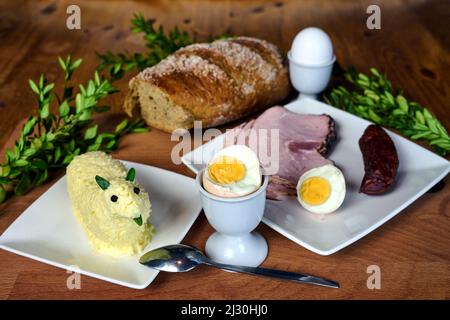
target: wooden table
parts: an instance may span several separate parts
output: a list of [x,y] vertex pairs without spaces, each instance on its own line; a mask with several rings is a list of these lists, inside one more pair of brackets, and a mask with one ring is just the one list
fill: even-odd
[[[66,7],[74,1],[34,1],[8,0],[0,3],[0,146],[10,145],[17,136],[17,126],[36,106],[27,84],[28,78],[37,79],[41,72],[46,72],[51,81],[62,82],[55,56],[71,54],[75,57],[83,57],[84,62],[76,77],[80,82],[88,79],[98,63],[94,51],[144,51],[140,37],[130,32],[130,19],[134,12],[141,12],[168,28],[178,25],[181,29],[195,33],[198,40],[205,40],[209,34],[228,33],[261,37],[280,45],[286,51],[297,31],[313,24],[324,29],[332,36],[338,61],[345,67],[351,64],[364,71],[373,66],[386,71],[395,85],[404,89],[406,96],[427,106],[450,130],[450,65],[448,27],[450,3],[443,1],[376,1],[381,7],[382,30],[368,30],[365,23],[367,6],[375,1],[288,1],[126,1],[77,1],[81,8],[83,29],[70,31],[65,28]],[[376,299],[450,298],[450,187],[446,187],[439,192],[426,194],[396,217],[356,243],[331,256],[320,256],[301,247],[264,225],[257,228],[269,240],[270,252],[264,266],[307,272],[338,280],[343,288],[336,290],[300,285],[232,274],[202,267],[187,274],[160,274],[151,286],[144,290],[132,290],[82,275],[80,291],[66,288],[67,272],[63,270],[0,250],[0,299],[36,298],[95,299],[102,298],[129,299]],[[170,162],[170,152],[173,145],[168,134],[153,129],[151,133],[127,136],[115,156],[144,163],[192,176],[187,168]],[[52,185],[53,180],[21,197],[15,197],[0,206],[0,232],[4,231],[28,206]],[[183,242],[203,248],[212,230],[202,213]],[[381,267],[381,290],[369,290],[366,285],[368,277],[366,270],[371,264]],[[122,92],[110,100],[115,111],[119,111],[123,96]],[[127,82],[125,78],[119,85],[123,93]]]

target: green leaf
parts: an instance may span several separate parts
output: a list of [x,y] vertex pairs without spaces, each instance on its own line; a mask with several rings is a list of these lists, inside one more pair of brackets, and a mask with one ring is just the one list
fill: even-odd
[[35,154],[37,150],[31,147],[27,149],[23,152],[23,156],[27,158]]
[[50,142],[49,143],[48,141],[43,144],[43,149],[46,150],[50,150],[54,149],[54,144]]
[[5,164],[0,167],[0,176],[3,177],[7,177],[11,171],[11,167],[9,165],[5,165]]
[[102,190],[106,190],[110,185],[110,183],[105,179],[100,176],[96,175],[95,178],[95,180]]
[[59,146],[57,146],[55,150],[54,158],[54,162],[58,162],[59,158],[60,160],[61,154],[61,147]]
[[127,127],[128,123],[128,119],[124,119],[122,122],[117,125],[115,129],[115,133],[119,134],[120,133]]
[[100,84],[100,77],[98,72],[96,71],[94,75],[94,80],[97,86],[101,85]]
[[132,219],[135,221],[138,226],[141,226],[143,223],[142,219],[142,215],[141,215],[137,218]]
[[142,128],[136,128],[131,131],[131,132],[136,133],[142,133],[149,132],[149,128],[144,127]]
[[371,109],[369,111],[369,116],[370,118],[373,122],[378,124],[382,122],[381,118]]
[[63,59],[59,56],[58,57],[58,61],[60,66],[63,71],[66,71],[67,69],[66,65]]
[[416,118],[419,123],[425,125],[426,121],[425,122],[425,118],[420,110],[416,110],[415,115]]
[[134,168],[130,168],[127,173],[126,180],[126,181],[130,181],[133,182],[135,180],[136,172]]
[[390,104],[391,105],[395,105],[395,101],[393,96],[390,92],[386,91],[384,94]]
[[430,142],[430,145],[443,144],[449,144],[450,142],[450,140],[448,139],[440,138],[442,139],[437,139]]
[[27,160],[23,159],[19,159],[15,161],[14,165],[17,167],[23,167],[28,165],[30,163]]
[[92,117],[92,111],[90,110],[85,110],[80,114],[79,119],[81,121],[86,121],[91,119]]
[[117,140],[114,139],[110,141],[106,144],[106,147],[105,145],[106,150],[112,150],[116,149],[117,144]]
[[22,132],[24,136],[27,136],[32,133],[33,130],[37,122],[37,119],[35,117],[31,117],[25,124]]
[[395,116],[400,116],[405,115],[405,112],[401,109],[396,109],[392,111],[392,114]]
[[72,69],[70,70],[74,70],[76,69],[81,65],[82,61],[82,59],[80,58],[78,59],[74,62],[72,63],[70,68]]
[[70,107],[67,101],[68,100],[64,100],[59,107],[59,113],[61,117],[65,117],[69,114],[70,110]]
[[6,192],[6,191],[2,185],[0,183],[0,203],[3,203],[5,201],[7,193]]
[[98,125],[94,125],[86,130],[84,135],[84,139],[86,140],[93,139],[97,134]]
[[368,77],[365,75],[361,73],[359,73],[358,76],[359,79],[365,82],[369,82],[369,77]]
[[34,185],[38,186],[44,183],[48,178],[48,171],[46,168],[45,170],[37,174],[35,178],[32,183]]
[[415,140],[426,137],[430,135],[430,132],[428,131],[420,133],[410,136],[412,137],[409,137],[413,140]]
[[48,118],[50,111],[50,105],[48,104],[44,104],[42,107],[41,111],[40,112],[40,116],[43,120],[44,119]]
[[104,133],[99,134],[101,135],[103,139],[113,139],[117,136],[115,134],[111,133],[104,132]]
[[41,73],[39,80],[39,87],[41,90],[44,86],[45,81],[45,77],[44,74]]
[[29,176],[25,173],[24,173],[18,183],[15,187],[14,189],[14,193],[17,195],[21,195],[25,193],[28,189],[30,185],[30,180]]
[[396,99],[397,102],[401,110],[406,114],[407,114],[409,109],[408,104],[406,100],[403,96],[399,95],[398,95]]
[[68,146],[69,150],[73,151],[75,148],[75,139],[71,139],[68,144]]
[[11,163],[15,161],[16,157],[13,151],[9,149],[6,152],[6,158],[8,163]]
[[415,123],[413,127],[413,129],[422,131],[426,130],[424,131],[429,131],[429,129],[426,125],[419,123]]
[[22,152],[24,150],[25,144],[25,138],[22,134],[18,140],[17,139],[16,144],[18,147],[20,152]]
[[101,143],[95,143],[91,145],[87,148],[87,150],[88,152],[97,151],[100,149]]
[[378,77],[381,77],[381,75],[378,71],[378,70],[374,68],[370,68],[370,72],[374,75]]
[[437,129],[436,121],[432,118],[426,118],[426,121],[428,126],[432,132],[438,134],[439,132],[438,127]]
[[85,107],[84,100],[82,94],[78,93],[76,96],[75,101],[76,108],[76,112],[77,114],[81,112],[84,108]]
[[53,132],[49,132],[48,131],[46,140],[49,142],[54,141],[55,139],[55,134]]
[[32,167],[38,169],[46,169],[47,167],[47,162],[41,159],[37,159],[32,162]]
[[16,144],[13,148],[14,156],[15,159],[18,159],[20,156],[20,151],[17,145]]
[[425,119],[432,119],[433,117],[431,113],[426,109],[424,109],[423,112]]
[[436,120],[436,125],[438,130],[441,135],[445,137],[449,137],[448,134],[447,130],[446,130],[442,124],[437,121]]
[[34,81],[30,79],[29,80],[29,85],[33,92],[39,95],[40,91],[38,88],[38,87]]
[[63,164],[66,165],[67,165],[73,160],[74,156],[73,154],[69,154],[65,156],[63,160]]
[[54,83],[50,83],[52,84],[48,84],[47,87],[46,85],[43,91],[44,95],[45,94],[49,93],[54,87],[55,85]]

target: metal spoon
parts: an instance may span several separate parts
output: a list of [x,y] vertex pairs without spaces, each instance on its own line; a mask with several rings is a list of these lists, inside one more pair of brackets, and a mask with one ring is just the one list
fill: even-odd
[[171,245],[159,248],[145,253],[139,260],[140,263],[154,269],[169,272],[186,272],[191,270],[201,264],[202,264],[233,272],[238,272],[252,275],[256,275],[310,284],[334,288],[339,288],[339,284],[333,281],[305,274],[302,274],[279,270],[232,265],[225,264],[214,262],[203,254],[200,250],[188,245],[179,244],[177,245]]

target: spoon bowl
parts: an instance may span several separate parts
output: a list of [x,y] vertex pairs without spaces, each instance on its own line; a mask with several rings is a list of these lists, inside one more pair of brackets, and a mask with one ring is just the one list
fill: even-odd
[[171,245],[149,251],[142,256],[139,261],[142,264],[154,269],[169,272],[186,272],[191,270],[198,265],[203,263],[202,261],[203,253],[197,249],[190,246],[180,244],[178,245]]

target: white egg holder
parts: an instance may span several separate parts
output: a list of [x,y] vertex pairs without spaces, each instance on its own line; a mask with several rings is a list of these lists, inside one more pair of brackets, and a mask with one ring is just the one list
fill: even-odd
[[304,65],[293,60],[291,53],[291,51],[288,52],[289,68],[289,75],[292,84],[295,89],[300,92],[300,98],[309,98],[316,99],[318,94],[323,91],[327,87],[331,77],[333,66],[336,59],[334,55],[331,61],[320,65]]

